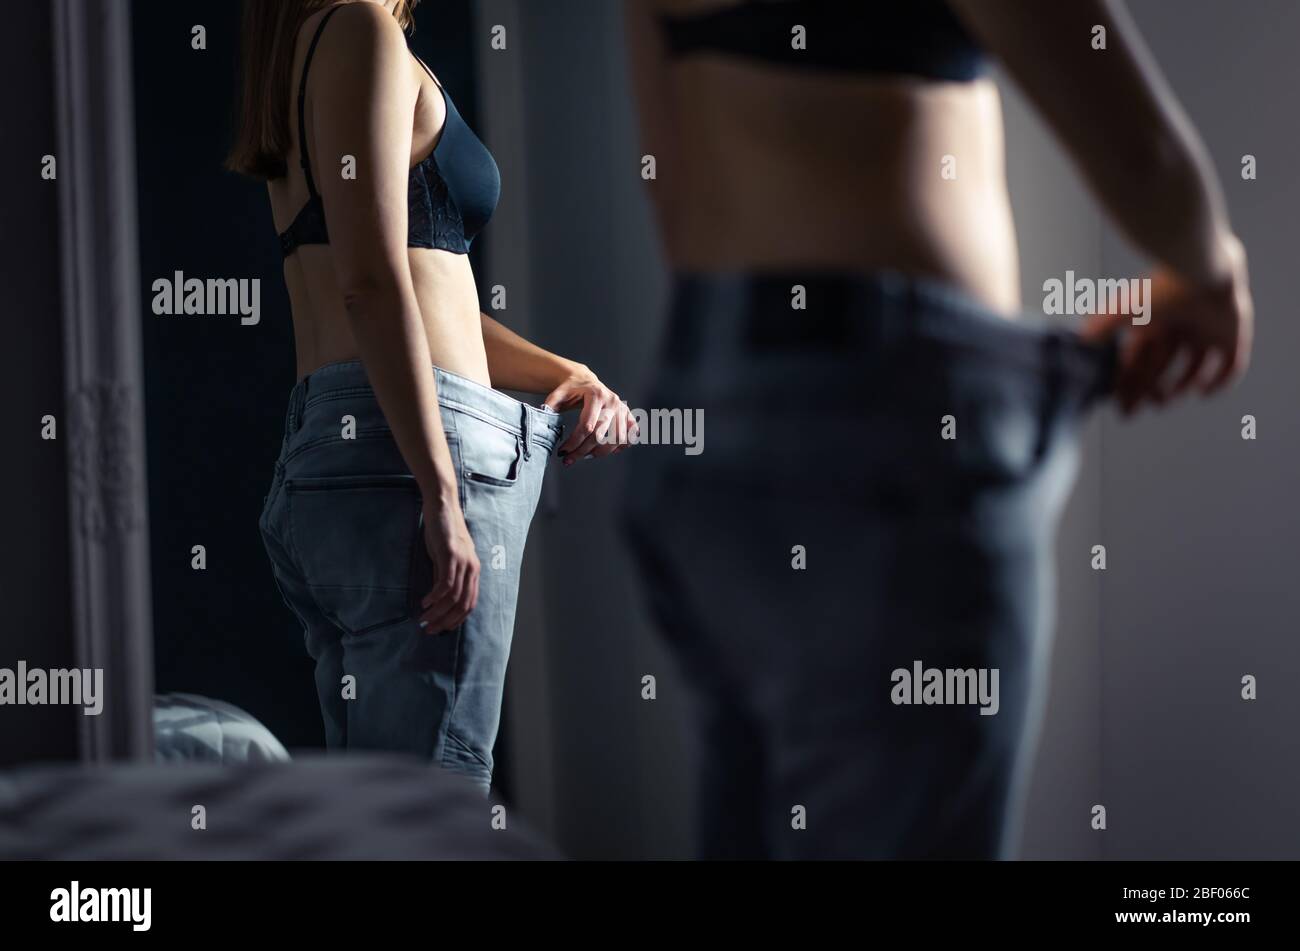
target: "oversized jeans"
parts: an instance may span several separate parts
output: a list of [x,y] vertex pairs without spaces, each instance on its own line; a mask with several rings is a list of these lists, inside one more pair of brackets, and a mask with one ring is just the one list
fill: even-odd
[[[820,274],[680,276],[675,287],[667,347],[648,406],[703,411],[703,452],[687,456],[680,446],[639,446],[625,509],[627,529],[660,627],[678,661],[679,674],[659,678],[659,696],[675,690],[689,698],[698,765],[697,837],[702,856],[720,858],[991,858],[1007,854],[1043,700],[1052,624],[1054,532],[1077,467],[1077,435],[1088,407],[1112,385],[1116,346],[1086,344],[1072,331],[999,318],[940,284],[890,275]],[[935,692],[941,704],[899,687],[898,671],[914,672],[998,670],[997,708]],[[802,287],[807,309],[791,309]]]
[[441,416],[457,477],[459,500],[482,567],[477,606],[462,625],[447,633],[430,633],[419,628],[420,600],[432,589],[433,569],[423,538],[421,493],[402,457],[360,362],[325,365],[299,382],[291,392],[283,444],[259,524],[282,597],[301,623],[315,674],[328,748],[406,751],[468,777],[486,790],[490,783],[524,547],[546,466],[563,428],[557,416],[437,367],[435,373]]

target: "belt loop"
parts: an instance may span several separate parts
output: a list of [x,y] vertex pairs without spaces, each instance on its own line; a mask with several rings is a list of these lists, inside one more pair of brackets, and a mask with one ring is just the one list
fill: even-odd
[[523,447],[523,457],[526,462],[531,458],[530,420],[530,407],[525,404],[521,404],[521,427]]
[[308,379],[304,378],[295,389],[295,398],[293,401],[293,422],[292,431],[296,433],[301,427],[303,423],[303,415],[305,411],[308,383]]

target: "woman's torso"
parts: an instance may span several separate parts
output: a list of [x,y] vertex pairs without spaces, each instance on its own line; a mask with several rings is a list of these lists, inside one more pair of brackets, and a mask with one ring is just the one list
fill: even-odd
[[[438,249],[408,247],[411,277],[428,341],[430,363],[485,385],[490,383],[480,321],[477,290],[468,255]],[[358,358],[358,351],[335,275],[332,250],[326,243],[299,246],[284,262],[284,274],[291,302],[298,379],[327,364]],[[412,55],[409,66],[421,85],[413,118],[411,168],[426,158],[436,148],[448,120],[448,107],[437,84]],[[310,196],[299,163],[301,146],[294,128],[294,150],[287,156],[288,176],[268,183],[274,223],[279,233],[288,227]],[[327,10],[309,17],[298,32],[292,73],[290,115],[296,115],[298,84],[309,44]],[[333,171],[313,155],[313,174],[318,178]],[[307,129],[309,154],[312,132],[309,84]],[[312,69],[322,68],[319,60],[313,60]]]
[[[1019,276],[1015,233],[1005,180],[1003,129],[999,95],[991,80],[942,81],[902,74],[802,68],[723,52],[699,51],[669,60],[667,164],[660,158],[658,177],[666,192],[668,254],[676,268],[687,271],[756,270],[794,266],[869,271],[887,269],[942,279],[1000,314],[1012,315],[1019,309]],[[655,0],[658,14],[695,16],[736,4],[736,0]],[[857,29],[861,15],[844,17],[844,29]]]

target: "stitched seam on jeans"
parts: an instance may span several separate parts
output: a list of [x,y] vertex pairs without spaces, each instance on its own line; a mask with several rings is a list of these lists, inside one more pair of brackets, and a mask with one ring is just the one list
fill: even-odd
[[[440,405],[459,413],[464,414],[516,436],[523,435],[519,426],[508,423],[452,398],[439,396]],[[563,425],[545,424],[543,433],[535,430],[530,433],[530,442],[549,451],[562,433]],[[315,404],[367,394],[367,390],[351,390],[347,391],[334,391],[311,398],[304,406],[304,411]],[[322,437],[295,450],[286,458],[286,462],[298,453],[314,446],[340,437]],[[358,432],[358,436],[378,433],[385,435],[391,435],[391,429],[386,428],[378,430],[363,430]],[[546,435],[546,431],[552,434],[549,439]]]
[[[446,743],[452,732],[451,727],[459,697],[460,669],[462,639],[465,625],[463,621],[451,634],[455,639],[453,650],[452,673],[446,720],[446,725],[443,731],[443,746],[442,761],[446,760]],[[456,737],[457,741],[463,745],[463,741]],[[449,636],[445,634],[440,636]]]
[[303,630],[305,638],[311,627],[296,606],[295,607],[286,593],[279,577],[277,570],[273,565],[273,581],[282,602],[292,615],[299,623]]
[[[452,424],[454,436],[454,446],[449,440],[449,452],[454,452],[453,462],[457,467],[458,473],[463,473],[465,464],[463,449],[456,415],[452,414],[449,418]],[[462,517],[467,517],[467,494],[464,477],[457,479],[458,498],[462,512]]]
[[440,399],[440,403],[451,409],[464,414],[509,433],[517,437],[521,436],[522,432],[519,426],[507,423],[499,419],[448,397],[447,399]]
[[[522,429],[517,425],[508,423],[449,397],[445,398],[439,397],[440,404],[455,411],[472,417],[518,437],[522,435]],[[535,429],[530,430],[530,442],[549,451],[558,440],[563,431],[563,423],[544,423],[541,430]],[[550,438],[546,436],[547,431],[552,434]]]
[[[330,436],[319,437],[298,447],[287,455],[284,461],[286,465],[299,455],[311,449],[338,441],[344,441],[341,436],[330,435]],[[391,429],[386,428],[358,430],[355,440],[392,439]]]
[[467,479],[481,485],[499,488],[511,488],[518,484],[518,477],[513,480],[507,480],[477,472],[466,467],[463,470]]
[[409,613],[404,613],[392,618],[354,630],[335,621],[336,625],[345,632],[345,636],[352,637],[359,637],[387,627],[408,623],[411,619]]
[[[449,717],[449,724],[445,732],[446,740],[454,740],[461,751],[472,757],[485,768],[490,769],[491,767],[487,760],[476,751],[451,727]],[[445,768],[447,761],[447,751],[445,742],[442,760]]]
[[309,398],[304,405],[304,412],[309,408],[320,403],[353,398],[360,396],[364,396],[374,399],[374,389],[366,386],[330,390]]
[[292,495],[286,489],[285,496],[285,505],[284,520],[287,524],[288,548],[295,567],[301,576],[302,562],[296,539],[295,520],[293,516]]

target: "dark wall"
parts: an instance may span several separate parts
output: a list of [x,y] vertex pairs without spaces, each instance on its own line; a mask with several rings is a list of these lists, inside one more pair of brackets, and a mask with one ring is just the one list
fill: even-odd
[[[237,82],[239,4],[226,0],[181,3],[138,5],[133,20],[141,262],[157,691],[188,691],[226,700],[251,711],[290,747],[321,744],[322,737],[312,678],[299,627],[277,596],[256,523],[279,448],[287,395],[294,382],[293,339],[280,255],[264,186],[222,170],[230,142]],[[443,0],[418,12],[413,46],[449,88],[465,118],[473,125],[475,106],[471,52],[465,40],[470,16],[469,0]],[[151,283],[180,269],[188,278],[261,278],[261,322],[243,327],[237,317],[153,316]],[[206,546],[207,570],[192,570],[192,547]],[[193,26],[206,27],[206,51],[191,48]]]
[[[0,150],[0,179],[7,184],[0,220],[0,253],[5,345],[0,351],[0,392],[13,429],[6,441],[6,463],[1,469],[5,508],[4,545],[0,546],[0,600],[6,617],[0,628],[0,667],[13,669],[20,659],[39,669],[76,667],[71,623],[68,560],[67,482],[58,235],[58,182],[41,179],[41,156],[52,154],[61,161],[56,144],[51,8],[47,0],[25,0],[5,6],[5,28],[0,33],[0,83],[10,92],[5,115],[5,147]],[[0,707],[0,767],[26,761],[76,758],[79,708],[64,706],[8,706]],[[51,441],[40,439],[42,416],[56,416],[60,439]]]

